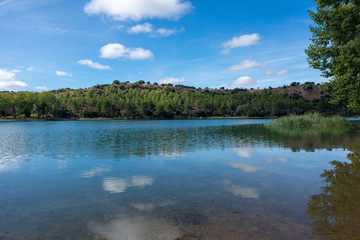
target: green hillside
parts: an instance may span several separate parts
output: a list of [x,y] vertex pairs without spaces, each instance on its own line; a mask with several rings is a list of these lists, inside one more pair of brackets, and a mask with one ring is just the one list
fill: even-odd
[[278,88],[256,89],[246,89],[238,88],[229,90],[224,88],[216,89],[190,87],[181,85],[164,84],[160,85],[147,83],[140,81],[135,83],[115,81],[111,84],[98,85],[84,89],[62,89],[38,93],[34,92],[0,92],[0,118],[7,118],[25,119],[34,118],[56,119],[99,118],[137,118],[158,119],[181,118],[216,117],[257,117],[280,116],[291,114],[301,114],[314,111],[327,115],[348,115],[346,107],[331,103],[332,96],[323,94],[320,86],[309,83],[302,84],[296,83]]

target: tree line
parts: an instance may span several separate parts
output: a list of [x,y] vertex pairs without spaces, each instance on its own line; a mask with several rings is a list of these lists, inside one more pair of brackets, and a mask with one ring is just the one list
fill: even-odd
[[98,85],[85,89],[63,89],[52,91],[38,92],[0,92],[0,118],[14,118],[18,119],[27,118],[59,119],[74,118],[155,118],[161,119],[180,118],[216,117],[237,116],[257,117],[276,116],[281,116],[289,114],[301,114],[313,111],[319,112],[325,115],[347,115],[347,110],[345,106],[332,103],[330,95],[325,95],[311,101],[298,94],[277,93],[273,88],[259,90],[235,89],[231,90],[188,87],[181,85],[164,84],[160,85],[147,83],[140,81],[134,83],[126,82],[122,83],[116,80],[111,84]]

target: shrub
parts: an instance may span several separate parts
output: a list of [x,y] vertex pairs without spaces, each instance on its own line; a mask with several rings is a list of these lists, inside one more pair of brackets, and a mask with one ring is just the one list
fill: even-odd
[[321,114],[317,113],[307,113],[309,114],[299,115],[292,115],[281,117],[277,119],[272,122],[267,124],[267,126],[276,127],[348,127],[350,126],[350,122],[344,118],[339,116],[331,117],[323,117]]

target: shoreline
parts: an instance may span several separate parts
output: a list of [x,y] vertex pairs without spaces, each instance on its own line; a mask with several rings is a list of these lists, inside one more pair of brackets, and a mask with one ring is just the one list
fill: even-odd
[[18,119],[4,118],[0,118],[0,122],[35,122],[56,121],[91,121],[112,120],[204,120],[209,119],[207,120],[216,119],[276,119],[273,117],[234,117],[230,116],[228,117],[209,117],[189,118],[167,118],[169,119],[163,118],[67,118],[47,119],[36,119],[32,118]]
[[[249,117],[241,116],[237,117],[235,116],[219,117],[213,116],[215,117],[210,117],[188,118],[136,118],[67,118],[45,119],[40,119],[28,118],[20,119],[4,118],[0,118],[0,123],[3,122],[39,122],[60,121],[91,121],[122,120],[214,120],[219,119],[217,120],[224,119],[276,119],[280,117],[267,116],[269,117]],[[356,120],[360,120],[360,116],[351,116],[347,117],[343,117],[352,121]],[[334,116],[330,116],[330,118],[332,117],[336,117]]]

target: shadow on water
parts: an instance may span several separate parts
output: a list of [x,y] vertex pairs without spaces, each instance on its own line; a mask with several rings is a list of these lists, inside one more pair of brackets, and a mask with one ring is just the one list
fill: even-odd
[[353,152],[347,155],[349,162],[332,161],[331,164],[335,167],[330,170],[324,170],[324,172],[321,176],[326,184],[326,186],[322,187],[322,192],[312,196],[308,203],[308,207],[306,214],[313,219],[313,229],[312,236],[317,238],[330,240],[347,239],[359,239],[360,233],[360,146],[355,146],[348,149]]

